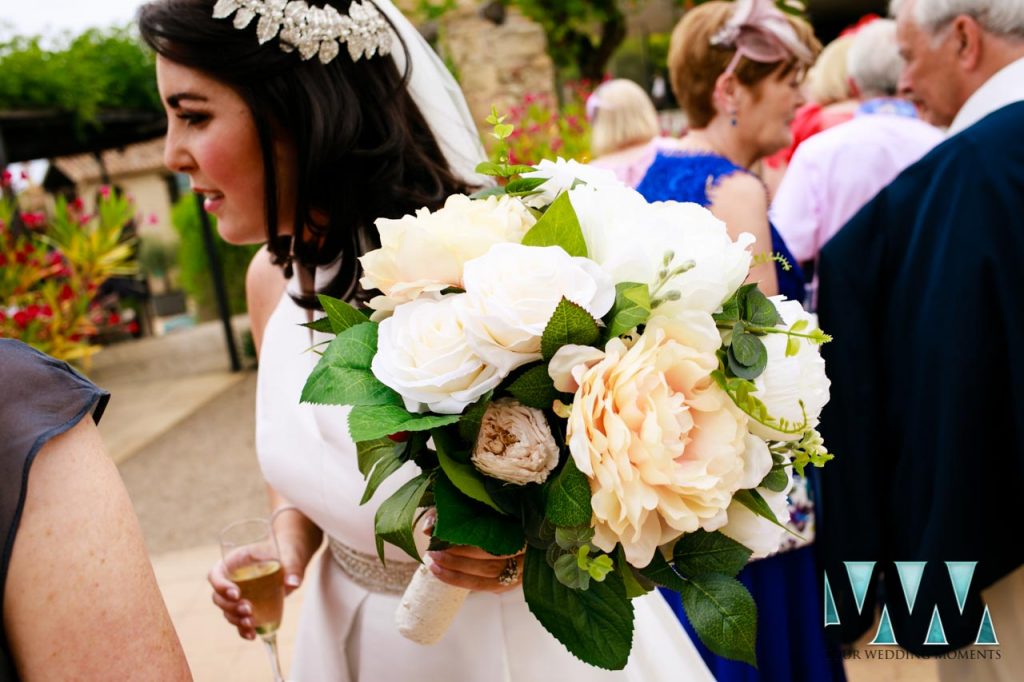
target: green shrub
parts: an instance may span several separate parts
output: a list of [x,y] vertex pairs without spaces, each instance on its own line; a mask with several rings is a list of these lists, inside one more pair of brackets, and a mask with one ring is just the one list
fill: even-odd
[[[216,303],[208,261],[202,237],[198,206],[194,195],[188,194],[176,203],[172,212],[172,222],[179,236],[178,260],[180,271],[180,283],[183,290],[197,303],[200,320],[214,319],[217,315]],[[224,242],[216,232],[216,217],[210,216],[218,256],[221,263],[231,314],[246,312],[245,287],[245,275],[248,264],[259,247],[255,245],[249,246],[236,246]]]

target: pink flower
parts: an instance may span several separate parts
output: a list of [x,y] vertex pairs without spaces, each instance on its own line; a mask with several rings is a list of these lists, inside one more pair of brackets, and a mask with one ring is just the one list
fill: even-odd
[[151,225],[155,225],[159,223],[159,217],[154,213],[150,213],[147,218],[147,224]]
[[111,187],[107,185],[100,186],[99,192],[100,196],[104,199],[110,198],[112,192]]

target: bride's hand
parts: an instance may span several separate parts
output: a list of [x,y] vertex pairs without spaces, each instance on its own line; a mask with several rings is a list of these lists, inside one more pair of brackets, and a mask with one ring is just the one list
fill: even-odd
[[[501,593],[520,587],[524,554],[520,553],[507,556],[495,556],[473,546],[456,546],[443,551],[433,551],[428,553],[433,561],[429,569],[442,581],[451,585],[471,590]],[[500,580],[504,574],[506,580]]]
[[[321,531],[300,513],[283,514],[291,519],[275,519],[275,532],[284,573],[285,595],[289,594],[300,586],[309,562],[319,547],[322,537]],[[217,607],[221,609],[226,620],[237,628],[241,637],[251,640],[257,636],[251,619],[252,607],[248,601],[241,599],[239,587],[231,580],[223,558],[215,564],[208,573],[208,581],[213,588],[212,600]]]

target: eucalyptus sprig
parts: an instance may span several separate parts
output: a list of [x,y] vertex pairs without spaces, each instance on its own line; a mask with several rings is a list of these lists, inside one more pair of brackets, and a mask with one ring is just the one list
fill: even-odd
[[819,432],[813,428],[805,431],[799,441],[779,442],[769,443],[769,448],[773,455],[779,455],[793,458],[790,463],[796,473],[803,476],[806,466],[809,464],[821,469],[828,461],[834,459],[834,455],[828,451]]
[[[485,121],[492,126],[492,130],[489,134],[497,140],[499,145],[498,162],[489,161],[480,163],[475,169],[477,173],[507,180],[511,179],[518,175],[535,170],[532,166],[510,163],[508,139],[514,132],[514,126],[504,122],[508,119],[506,115],[499,115],[496,107],[492,105],[491,113]],[[525,195],[531,193],[548,178],[514,180],[503,188],[491,188],[486,191],[492,194],[502,194]],[[504,191],[492,191],[500,189]]]
[[751,262],[751,268],[770,263],[777,263],[784,271],[788,272],[792,269],[792,265],[787,258],[778,252],[766,253],[762,252],[753,256]]

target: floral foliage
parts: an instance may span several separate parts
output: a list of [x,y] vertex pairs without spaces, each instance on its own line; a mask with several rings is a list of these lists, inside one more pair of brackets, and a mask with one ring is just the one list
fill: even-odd
[[[589,125],[586,119],[584,103],[590,88],[586,83],[574,83],[569,86],[570,95],[562,107],[548,94],[527,94],[521,104],[510,108],[507,118],[514,130],[507,140],[508,163],[516,164],[535,164],[544,159],[559,157],[585,162],[589,160]],[[494,145],[491,152],[491,159],[498,162],[505,148],[500,145]]]
[[[106,312],[92,302],[102,283],[113,276],[133,274],[132,243],[121,239],[124,226],[133,218],[133,208],[128,198],[106,191],[101,198],[95,215],[86,214],[80,199],[70,203],[59,198],[51,216],[40,213],[19,213],[16,201],[9,197],[0,198],[0,337],[19,339],[59,359],[71,361],[84,360],[99,349],[92,341],[100,332],[121,326],[122,321],[116,312]],[[10,178],[5,176],[5,190]]]

